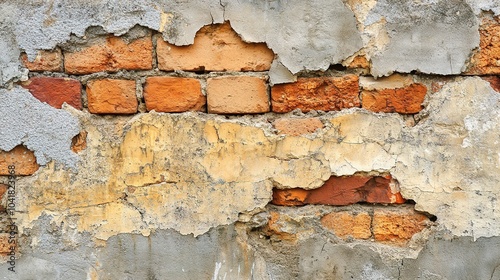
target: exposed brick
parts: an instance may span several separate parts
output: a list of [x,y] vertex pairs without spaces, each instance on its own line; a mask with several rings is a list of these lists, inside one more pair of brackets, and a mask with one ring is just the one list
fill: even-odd
[[371,237],[371,217],[368,213],[364,212],[358,213],[353,213],[346,211],[342,211],[340,212],[333,212],[326,215],[321,219],[321,222],[324,227],[333,231],[335,235],[343,239],[351,237],[358,239],[367,239]]
[[62,72],[62,55],[61,50],[58,48],[52,51],[44,51],[46,50],[39,51],[34,61],[30,62],[26,54],[24,52],[21,56],[21,59],[26,68],[27,68],[31,71],[43,71]]
[[[0,201],[5,201],[2,199],[6,193],[8,189],[8,185],[4,184],[0,184]],[[1,212],[5,211],[6,207],[5,203],[1,203],[0,206],[0,210]]]
[[207,99],[208,113],[229,114],[264,113],[269,111],[269,100],[266,83],[264,79],[258,77],[242,76],[227,76],[208,79],[207,84]]
[[136,113],[138,104],[136,96],[136,81],[130,80],[102,79],[100,80],[93,80],[88,82],[86,87],[88,100],[88,108],[91,113],[102,114],[131,114]]
[[294,119],[292,118],[282,118],[284,119],[279,119],[274,122],[274,127],[278,130],[280,134],[284,134],[288,135],[295,136],[301,135],[314,132],[318,129],[325,127],[319,118]]
[[396,194],[393,194],[391,190],[391,176],[373,176],[375,177],[354,175],[342,177],[333,176],[321,187],[317,189],[311,190],[305,202],[309,204],[343,205],[347,205],[361,202],[378,203],[402,203]]
[[174,112],[199,111],[206,105],[206,97],[202,94],[200,82],[196,79],[188,78],[166,77],[151,77],[146,79],[146,82],[144,90],[144,95],[147,111],[154,110],[158,112]]
[[474,54],[471,59],[467,71],[464,73],[473,75],[496,74],[500,74],[500,17],[496,17],[492,19],[488,18],[484,18],[479,28],[480,38],[479,51]]
[[305,201],[310,191],[298,188],[292,189],[273,189],[273,198],[271,202],[273,204],[283,206],[300,206],[305,204]]
[[368,176],[354,175],[341,177],[333,176],[320,188],[310,190],[306,190],[298,188],[281,190],[282,189],[274,189],[272,203],[276,205],[289,206],[297,206],[309,204],[338,205],[336,206],[347,205],[363,202],[374,203],[380,203],[389,204],[387,203],[402,204],[405,200],[398,191],[392,191],[395,183],[390,176]]
[[87,132],[83,130],[79,133],[79,134],[73,137],[72,141],[71,148],[73,152],[77,153],[85,149],[87,146],[86,140],[87,136]]
[[81,91],[81,85],[79,81],[74,79],[66,78],[40,77],[32,77],[21,85],[29,90],[35,98],[52,106],[53,107],[60,109],[63,103],[66,103],[78,109],[82,110]]
[[482,78],[490,83],[490,85],[495,91],[500,92],[500,76],[484,76],[486,77],[482,77]]
[[348,75],[341,77],[299,78],[295,83],[274,85],[271,90],[272,102],[272,111],[280,113],[289,112],[295,109],[301,109],[304,113],[312,110],[333,111],[348,108],[360,106],[359,91],[358,76],[354,75]]
[[294,242],[298,239],[294,232],[288,232],[289,227],[285,224],[289,223],[290,217],[284,217],[277,212],[271,211],[270,214],[270,218],[268,223],[262,231],[269,236],[271,236],[275,239],[278,239],[284,241],[289,241]]
[[33,152],[29,150],[25,147],[20,145],[9,151],[4,151],[0,150],[0,175],[9,175],[8,165],[15,165],[15,175],[30,175],[37,171],[39,167],[36,161],[36,158]]
[[355,57],[349,65],[348,68],[361,68],[366,69],[370,68],[370,64],[369,62],[364,55],[359,55]]
[[168,43],[159,38],[157,42],[157,49],[158,65],[159,69],[168,71],[177,70],[197,71],[201,70],[208,71],[264,71],[269,69],[274,56],[273,52],[263,43],[245,43],[231,27],[228,23],[205,26],[198,31],[194,39],[194,44],[189,46],[176,46]]
[[390,242],[398,244],[404,244],[411,239],[414,234],[423,230],[429,224],[429,220],[425,215],[418,213],[411,209],[396,209],[392,210],[386,209],[375,209],[373,216],[373,233],[376,241],[381,241]]
[[133,41],[128,44],[121,37],[108,36],[104,42],[91,46],[75,52],[68,52],[64,54],[64,65],[66,73],[75,74],[86,74],[104,71],[114,72],[121,69],[130,70],[145,70],[152,69],[152,41],[150,36],[138,39]]
[[11,251],[11,247],[15,249],[18,246],[13,246],[12,244],[7,241],[9,241],[10,233],[0,233],[0,255],[3,256],[7,256]]
[[403,88],[375,90],[362,90],[362,108],[372,111],[377,112],[393,113],[394,112],[408,114],[418,113],[423,108],[422,106],[427,90],[426,85],[415,83]]

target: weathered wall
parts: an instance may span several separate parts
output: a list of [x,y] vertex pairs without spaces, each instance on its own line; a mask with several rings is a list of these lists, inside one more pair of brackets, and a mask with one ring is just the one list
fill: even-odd
[[0,3],[0,190],[2,196],[0,220],[0,276],[4,279],[500,279],[500,3],[496,1],[463,0],[413,1],[374,0],[298,1],[79,1],[6,1]]

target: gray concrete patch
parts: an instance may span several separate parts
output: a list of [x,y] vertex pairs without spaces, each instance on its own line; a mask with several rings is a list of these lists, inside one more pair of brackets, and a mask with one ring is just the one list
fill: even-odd
[[75,168],[78,161],[78,156],[71,151],[71,141],[73,137],[79,133],[80,128],[78,119],[66,111],[54,108],[40,101],[32,96],[27,90],[17,87],[11,90],[0,89],[0,150],[9,151],[18,145],[23,144],[29,149],[34,151],[38,164],[45,165],[51,160],[61,163],[68,167]]
[[422,73],[445,74],[460,74],[472,50],[479,46],[478,22],[470,6],[463,0],[417,1],[379,0],[364,24],[368,25],[372,24],[384,18],[387,22],[386,27],[391,41],[384,50],[372,57],[372,75],[377,76],[384,76],[396,72],[408,73],[415,70]]

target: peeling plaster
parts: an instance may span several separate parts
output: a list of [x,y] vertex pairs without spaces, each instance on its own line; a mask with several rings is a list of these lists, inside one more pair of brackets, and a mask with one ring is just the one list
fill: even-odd
[[75,168],[79,158],[71,149],[71,141],[73,137],[79,133],[79,123],[78,119],[66,111],[54,108],[34,98],[29,91],[17,87],[11,90],[0,89],[0,150],[9,151],[18,145],[23,144],[29,149],[33,151],[37,159],[37,163],[41,165],[46,165],[51,159],[68,167]]

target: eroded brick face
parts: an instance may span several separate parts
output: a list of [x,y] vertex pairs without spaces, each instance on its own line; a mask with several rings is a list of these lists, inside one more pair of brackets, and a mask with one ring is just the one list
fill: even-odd
[[413,235],[421,231],[426,227],[429,220],[424,214],[417,213],[413,210],[405,209],[375,209],[373,216],[373,233],[376,241],[389,242],[400,244],[404,244],[413,237]]
[[342,77],[300,78],[294,83],[274,85],[271,90],[272,104],[272,108],[273,112],[282,113],[289,112],[298,109],[307,112],[312,110],[333,111],[360,106],[358,76],[354,75],[347,75]]
[[266,83],[263,78],[247,76],[230,76],[224,77],[211,78],[207,80],[207,99],[208,113],[227,114],[243,114],[262,113],[269,112],[269,100]]
[[477,75],[481,75],[500,74],[500,17],[496,17],[494,18],[484,18],[479,30],[480,34],[480,43],[478,52],[473,55],[470,61],[466,74]]
[[81,92],[81,84],[78,80],[67,78],[39,77],[32,77],[27,82],[23,83],[23,87],[27,88],[35,98],[56,108],[60,109],[65,102],[77,109],[82,109]]
[[144,96],[146,107],[148,111],[154,110],[158,112],[174,112],[199,111],[203,109],[206,103],[206,97],[202,94],[200,80],[189,78],[165,77],[148,77],[146,81],[144,89]]
[[33,61],[29,61],[27,55],[24,53],[21,57],[21,59],[26,68],[27,68],[31,71],[39,72],[43,71],[62,72],[62,62],[63,60],[61,50],[58,48],[52,51],[39,51],[36,57]]
[[319,129],[325,127],[319,118],[307,118],[303,119],[283,118],[284,119],[279,119],[274,122],[274,127],[277,129],[279,134],[284,134],[292,136],[297,136],[305,134],[312,133]]
[[88,106],[89,112],[97,114],[132,114],[137,112],[138,102],[136,96],[136,82],[132,80],[103,79],[99,80],[93,80],[88,82],[86,87],[88,102]]
[[64,64],[65,72],[72,74],[87,74],[105,71],[115,72],[121,69],[130,70],[145,70],[152,69],[152,41],[150,36],[138,39],[128,43],[119,37],[109,36],[104,41],[75,52],[68,52],[64,54]]
[[262,71],[269,70],[271,63],[274,58],[273,52],[264,43],[245,43],[231,27],[228,23],[205,26],[198,31],[194,39],[194,44],[189,46],[176,46],[165,42],[160,36],[157,41],[157,49],[158,65],[159,69],[169,71],[177,70],[196,71]]
[[19,145],[9,151],[4,151],[0,150],[0,175],[9,175],[9,166],[14,164],[15,175],[31,175],[39,169],[39,166],[36,161],[36,158],[33,152],[21,145]]
[[368,110],[376,112],[393,113],[395,112],[405,114],[412,114],[420,112],[423,109],[422,104],[427,92],[426,86],[416,83],[403,88],[385,89],[363,90],[362,93],[362,107]]
[[323,216],[321,220],[321,224],[326,228],[333,231],[335,235],[343,239],[346,239],[350,237],[358,239],[367,239],[371,237],[371,217],[368,213],[364,212],[356,213],[352,213],[348,211],[342,211],[338,212],[333,212]]

